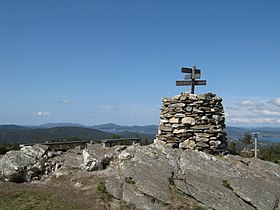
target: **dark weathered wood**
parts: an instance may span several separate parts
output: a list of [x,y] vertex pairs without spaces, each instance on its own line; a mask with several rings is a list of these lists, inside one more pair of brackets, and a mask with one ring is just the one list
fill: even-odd
[[197,80],[195,79],[200,79],[201,73],[202,72],[198,69],[196,69],[196,66],[194,66],[191,68],[182,67],[181,70],[182,73],[189,73],[189,75],[185,75],[185,81],[176,81],[176,86],[187,86],[187,85],[191,86],[191,93],[194,94],[195,85],[206,85],[206,80]]
[[57,142],[53,142],[37,143],[30,143],[20,144],[21,147],[26,146],[32,146],[36,144],[47,145],[47,146],[56,145],[60,145],[75,144],[83,144],[90,143],[90,141],[88,140],[84,140],[80,141],[73,141]]
[[176,86],[183,86],[198,85],[206,85],[206,80],[193,80],[195,81],[191,80],[189,81],[176,81]]
[[[192,73],[192,68],[190,68],[182,67],[181,70],[182,73]],[[195,74],[201,74],[201,70],[197,69],[195,69]]]
[[139,138],[121,138],[117,139],[105,139],[101,140],[102,144],[104,142],[112,142],[127,141],[141,141],[141,139]]
[[187,74],[189,75],[185,75],[185,80],[190,79],[200,79],[200,76],[202,75],[198,74],[193,74],[195,75],[191,74]]
[[127,143],[129,142],[133,144],[138,143],[142,142],[141,141],[141,139],[139,138],[122,138],[118,139],[105,139],[101,140],[101,142],[103,145],[103,147],[112,147],[112,143]]

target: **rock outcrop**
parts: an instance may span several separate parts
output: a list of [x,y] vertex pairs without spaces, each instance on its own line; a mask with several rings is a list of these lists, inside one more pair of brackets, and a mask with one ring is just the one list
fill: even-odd
[[105,169],[113,157],[121,152],[124,147],[114,148],[103,148],[101,144],[88,144],[86,148],[82,150],[78,147],[75,148],[63,153],[62,151],[50,151],[47,146],[43,145],[26,146],[17,151],[10,151],[0,158],[0,177],[4,178],[7,181],[18,182],[22,182],[36,180],[53,175],[57,177],[67,174],[73,169],[80,169],[86,171],[93,171]]
[[48,147],[44,145],[36,145],[32,146],[27,146],[22,148],[18,151],[10,151],[0,159],[0,175],[8,181],[13,181],[18,182],[29,181],[33,179],[36,179],[41,176],[44,172],[44,164],[47,157],[47,153]]
[[175,147],[179,147],[185,149],[201,150],[205,151],[207,150],[211,152],[220,151],[226,149],[227,143],[225,128],[225,123],[224,112],[222,104],[222,99],[211,93],[197,95],[188,93],[182,93],[171,98],[163,98],[163,103],[160,116],[160,124],[157,136],[156,138]]
[[149,146],[132,146],[123,151],[111,165],[111,171],[108,179],[106,183],[106,189],[115,199],[114,203],[125,204],[129,206],[133,206],[137,209],[191,209],[197,207],[201,207],[206,209],[241,210],[259,209],[260,210],[271,210],[280,209],[278,206],[280,195],[280,169],[279,165],[254,158],[249,159],[231,155],[221,156],[216,156],[199,151],[191,150],[174,149],[161,141],[157,141]]
[[280,186],[280,165],[268,162],[255,158],[243,158],[231,155],[219,155],[215,156],[201,151],[178,148],[174,148],[162,141],[156,140],[153,144],[148,146],[133,145],[127,148],[123,147],[115,148],[104,148],[100,145],[88,145],[87,150],[72,149],[65,153],[49,151],[47,147],[40,145],[23,148],[19,151],[11,151],[0,159],[0,174],[8,181],[28,181],[43,178],[66,177],[70,178],[76,170],[76,177],[81,169],[86,173],[94,173],[89,171],[104,169],[109,160],[112,160],[109,166],[103,173],[108,177],[105,185],[107,192],[111,194],[113,198],[111,209],[156,209],[194,209],[198,207],[202,209],[248,210],[252,209],[267,210],[279,210]]

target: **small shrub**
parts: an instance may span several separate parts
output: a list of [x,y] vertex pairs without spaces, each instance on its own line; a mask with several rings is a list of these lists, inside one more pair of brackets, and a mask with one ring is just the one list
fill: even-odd
[[229,183],[228,180],[224,180],[223,182],[223,186],[227,188],[232,190],[232,188]]
[[22,170],[17,173],[13,174],[8,177],[8,179],[10,182],[21,183],[22,183],[26,181],[25,178],[25,172]]
[[135,205],[126,203],[126,202],[122,200],[120,206],[120,210],[135,210],[136,209]]
[[18,210],[41,209],[49,209],[62,210],[67,209],[84,210],[89,209],[78,203],[74,202],[70,202],[67,200],[61,199],[55,195],[51,193],[33,190],[23,190],[19,189],[17,190],[8,190],[5,194],[1,196],[0,203],[0,209],[3,210],[20,209]]
[[133,179],[132,177],[126,177],[125,180],[126,183],[131,184],[135,184],[136,183]]
[[100,181],[97,185],[97,192],[100,199],[105,202],[111,202],[112,200],[112,195],[107,192],[106,189],[105,185],[105,181]]
[[195,207],[191,210],[206,210],[206,208],[199,206],[197,207]]
[[15,144],[0,144],[0,155],[4,155],[9,151],[14,150],[18,150],[20,149],[19,145]]
[[175,185],[174,180],[173,176],[172,178],[171,176],[168,180],[169,180],[169,184],[174,186]]

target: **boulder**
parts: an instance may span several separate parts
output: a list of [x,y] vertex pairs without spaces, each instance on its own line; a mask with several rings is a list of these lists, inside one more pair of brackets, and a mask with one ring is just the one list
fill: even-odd
[[102,161],[98,160],[98,156],[97,158],[94,154],[90,153],[88,149],[84,149],[82,152],[83,162],[80,166],[81,169],[88,171],[92,171],[99,170],[103,169],[103,166]]
[[[129,147],[120,154],[111,166],[109,177],[106,183],[106,190],[116,199],[120,202],[123,201],[130,206],[134,206],[137,209],[179,209],[192,209],[196,207],[201,207],[207,209],[223,209],[227,210],[238,209],[251,210],[249,209],[270,210],[279,209],[278,204],[280,196],[280,169],[279,165],[254,158],[249,159],[231,155],[221,156],[214,156],[200,151],[192,150],[173,149],[162,141],[156,140],[154,144],[147,146],[133,146]],[[192,141],[183,141],[187,146]]]
[[44,165],[47,155],[48,146],[43,145],[36,145],[32,146],[27,146],[22,148],[18,151],[10,151],[5,154],[0,160],[0,174],[5,180],[9,181],[20,182],[29,181],[33,179],[33,178],[38,179],[37,175],[38,176],[43,175],[44,171]]

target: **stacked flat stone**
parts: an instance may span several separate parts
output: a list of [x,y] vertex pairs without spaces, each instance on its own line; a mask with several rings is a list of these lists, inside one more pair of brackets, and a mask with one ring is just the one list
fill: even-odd
[[218,151],[227,149],[227,141],[225,129],[225,120],[223,107],[221,98],[212,93],[202,94],[196,95],[185,92],[170,98],[163,98],[163,103],[160,116],[160,124],[156,138],[158,140],[163,141],[175,147],[179,147],[185,149]]

